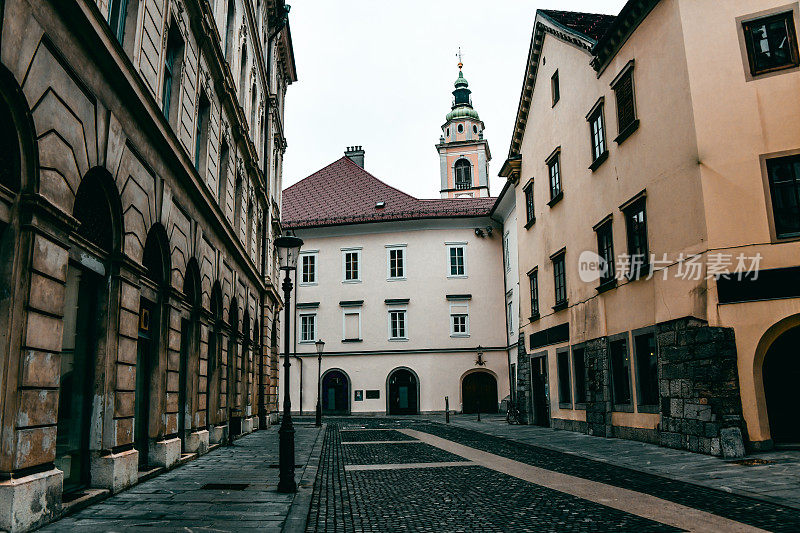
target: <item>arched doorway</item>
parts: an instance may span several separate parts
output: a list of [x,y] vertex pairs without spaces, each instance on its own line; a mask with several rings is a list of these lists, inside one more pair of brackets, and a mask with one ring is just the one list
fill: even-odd
[[228,410],[229,437],[232,443],[232,438],[240,434],[242,426],[241,414],[238,408],[237,379],[239,369],[238,365],[239,359],[239,345],[238,340],[239,332],[238,305],[235,299],[231,304],[228,316],[229,317],[230,335],[228,341],[226,378],[226,399]]
[[221,288],[217,281],[212,289],[210,306],[211,322],[209,327],[208,342],[208,351],[206,392],[207,404],[207,423],[209,430],[218,422],[219,398],[219,366],[221,334],[221,319],[222,303]]
[[322,383],[321,401],[323,414],[331,415],[345,415],[350,413],[350,383],[349,378],[345,372],[337,369],[325,371],[321,379]]
[[795,389],[800,381],[800,327],[794,327],[781,335],[773,342],[765,355],[762,372],[764,388],[771,438],[775,444],[800,444],[800,426],[798,419],[797,410],[800,406]]
[[139,469],[147,469],[149,462],[149,451],[150,437],[158,434],[157,426],[161,407],[158,396],[154,397],[159,385],[158,378],[160,371],[162,324],[164,320],[163,305],[163,295],[170,271],[166,231],[157,223],[148,233],[144,248],[142,262],[145,272],[140,284],[141,292],[137,349],[135,402],[134,411],[134,447],[139,453]]
[[196,363],[199,363],[199,324],[198,317],[200,310],[200,293],[199,270],[195,260],[191,259],[186,269],[183,286],[183,292],[186,308],[181,319],[181,339],[178,390],[178,434],[185,452],[186,438],[192,428],[192,410],[193,388],[190,383],[190,376],[196,376]]
[[109,316],[107,307],[110,265],[110,256],[118,244],[117,233],[121,226],[119,200],[111,178],[105,170],[96,168],[87,173],[77,190],[72,214],[79,223],[70,255],[65,286],[62,349],[60,359],[60,381],[55,464],[64,474],[63,489],[68,493],[82,489],[90,484],[91,429],[94,398],[103,395],[102,386],[97,386],[97,373],[103,373],[104,363],[99,358],[104,342],[102,333],[106,326],[104,318]]
[[463,413],[467,414],[479,412],[482,413],[496,413],[498,408],[497,380],[491,373],[484,371],[476,371],[468,374],[463,377],[462,384],[462,409]]
[[415,414],[419,413],[419,381],[415,373],[406,368],[400,368],[392,371],[389,375],[387,380],[387,384],[388,393],[387,397],[388,409],[388,414],[392,415]]

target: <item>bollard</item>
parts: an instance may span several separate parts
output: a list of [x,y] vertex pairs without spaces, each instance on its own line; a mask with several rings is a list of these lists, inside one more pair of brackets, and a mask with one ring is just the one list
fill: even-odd
[[449,403],[449,397],[447,396],[445,396],[446,416],[446,423],[450,423]]

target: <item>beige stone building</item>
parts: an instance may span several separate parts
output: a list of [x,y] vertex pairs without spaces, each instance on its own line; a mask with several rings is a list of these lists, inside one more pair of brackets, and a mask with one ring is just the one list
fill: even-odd
[[529,422],[601,435],[636,439],[712,454],[735,454],[742,439],[752,450],[800,441],[792,391],[800,374],[800,143],[800,76],[797,39],[798,3],[763,0],[696,1],[692,0],[630,0],[617,16],[551,11],[537,11],[509,158],[500,172],[514,184],[518,217],[520,281],[523,297],[517,388]]
[[272,241],[280,229],[281,157],[287,145],[283,136],[283,102],[287,86],[296,79],[287,10],[282,1],[264,0],[6,0],[0,1],[0,398],[0,529],[24,530],[54,519],[70,504],[103,490],[116,492],[136,483],[140,475],[172,466],[229,438],[266,424],[277,406],[276,320],[281,302],[272,284],[276,274]]

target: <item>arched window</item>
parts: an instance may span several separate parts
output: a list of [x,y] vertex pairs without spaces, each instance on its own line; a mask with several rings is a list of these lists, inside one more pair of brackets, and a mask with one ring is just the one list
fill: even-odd
[[242,210],[243,180],[241,175],[237,173],[235,184],[234,212],[233,216],[234,220],[234,226],[238,233],[241,227]]
[[176,128],[178,117],[178,107],[184,47],[183,37],[178,29],[177,24],[173,21],[169,30],[167,45],[164,62],[164,71],[162,89],[162,106],[164,115],[171,124]]
[[256,137],[256,125],[257,99],[257,91],[256,84],[254,83],[251,90],[251,115],[250,119],[251,137],[255,145]]
[[111,207],[103,186],[98,175],[95,171],[90,171],[83,179],[77,191],[72,215],[80,222],[77,233],[104,251],[109,252],[113,250],[113,237],[114,227]]
[[205,179],[208,141],[208,131],[210,112],[210,103],[204,91],[201,90],[200,94],[196,124],[195,155],[195,167],[202,177]]
[[472,167],[470,162],[465,159],[459,159],[455,164],[455,188],[459,190],[468,189],[472,187]]

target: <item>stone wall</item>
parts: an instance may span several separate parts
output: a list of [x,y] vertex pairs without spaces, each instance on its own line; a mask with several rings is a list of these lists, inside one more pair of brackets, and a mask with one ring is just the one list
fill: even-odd
[[664,446],[715,455],[739,455],[733,451],[722,449],[720,436],[722,428],[731,428],[734,435],[738,429],[741,440],[742,420],[742,411],[738,380],[736,348],[733,329],[708,326],[703,322],[690,317],[657,325],[657,333],[661,423],[658,442]]
[[584,345],[584,351],[586,374],[586,404],[587,432],[591,435],[607,437],[612,436],[612,425],[611,416],[612,406],[610,368],[607,339],[604,337],[588,341]]

